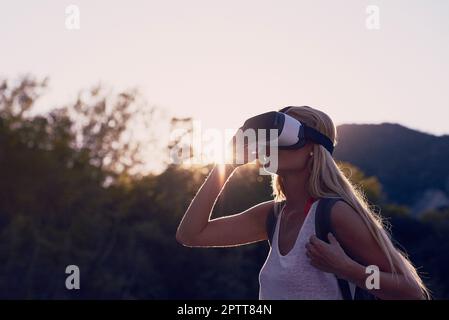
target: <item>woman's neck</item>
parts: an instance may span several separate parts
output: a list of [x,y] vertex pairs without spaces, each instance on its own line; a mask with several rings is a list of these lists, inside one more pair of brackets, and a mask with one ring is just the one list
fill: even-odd
[[287,199],[288,206],[296,208],[303,208],[310,197],[308,190],[308,186],[309,174],[305,174],[296,172],[289,172],[282,175],[281,177],[285,195]]

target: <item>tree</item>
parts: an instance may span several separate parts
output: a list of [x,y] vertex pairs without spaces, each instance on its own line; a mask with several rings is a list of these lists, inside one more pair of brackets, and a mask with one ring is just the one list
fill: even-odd
[[338,162],[339,168],[352,183],[363,190],[369,202],[376,204],[380,203],[384,200],[385,196],[382,190],[382,186],[377,178],[373,176],[367,177],[359,168],[348,162]]

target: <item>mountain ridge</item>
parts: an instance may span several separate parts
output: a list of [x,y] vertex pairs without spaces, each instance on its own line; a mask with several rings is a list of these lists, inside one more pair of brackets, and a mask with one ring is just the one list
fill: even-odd
[[[337,142],[334,155],[336,160],[349,162],[357,166],[368,175],[376,175],[384,188],[388,201],[411,207],[413,211],[425,194],[428,199],[430,190],[434,190],[441,200],[441,191],[449,200],[449,135],[444,134],[439,136],[429,133],[409,128],[397,123],[384,122],[379,124],[342,124],[337,127]],[[423,208],[422,200],[418,207]],[[441,204],[446,201],[437,201]]]

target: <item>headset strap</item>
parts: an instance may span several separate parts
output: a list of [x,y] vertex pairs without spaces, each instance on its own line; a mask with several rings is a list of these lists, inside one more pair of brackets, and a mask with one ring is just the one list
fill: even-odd
[[[314,128],[310,127],[303,123],[301,123],[304,127],[304,136],[305,138],[310,140],[321,145],[329,151],[331,155],[332,155],[334,148],[332,141],[325,135],[320,132]],[[279,112],[283,113],[287,113],[289,111],[288,110],[292,108],[292,106],[288,106],[279,110]]]
[[317,130],[304,124],[302,124],[304,127],[304,134],[305,138],[317,143],[321,145],[328,150],[331,155],[332,155],[334,148],[332,141],[326,136]]

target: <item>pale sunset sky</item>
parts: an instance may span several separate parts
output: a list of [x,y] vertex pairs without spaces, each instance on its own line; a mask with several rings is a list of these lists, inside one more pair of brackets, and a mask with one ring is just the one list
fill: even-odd
[[[304,0],[249,0],[129,1],[81,0],[71,1],[49,0],[31,1],[0,1],[1,43],[0,76],[10,78],[26,73],[50,77],[50,89],[38,107],[44,111],[74,99],[78,91],[101,82],[117,90],[132,87],[139,87],[149,103],[164,109],[173,116],[192,116],[202,122],[204,126],[223,129],[238,127],[248,116],[289,105],[307,105],[321,109],[329,114],[336,124],[396,122],[414,129],[440,135],[449,133],[449,0],[392,0],[384,1],[346,0],[342,1]],[[78,6],[80,13],[80,30],[67,30],[65,23],[66,17],[65,8],[71,4]],[[369,30],[366,26],[368,4],[378,6],[380,30]]]

